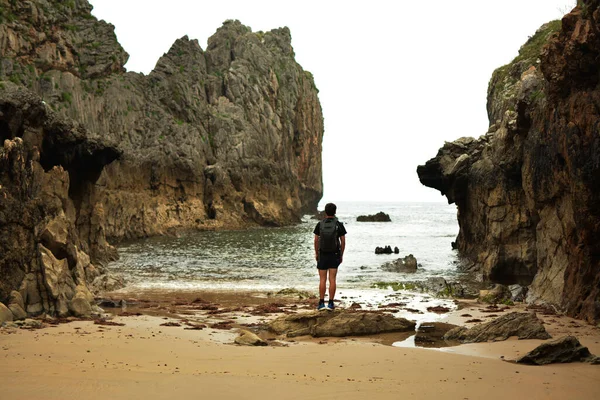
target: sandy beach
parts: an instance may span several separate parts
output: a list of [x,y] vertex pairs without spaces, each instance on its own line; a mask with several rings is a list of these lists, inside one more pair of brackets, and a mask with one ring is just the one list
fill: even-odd
[[[547,399],[596,399],[600,388],[600,367],[581,363],[531,367],[505,362],[501,358],[512,359],[532,349],[542,342],[538,340],[509,340],[502,342],[464,345],[440,349],[431,349],[388,346],[378,337],[332,339],[326,338],[272,338],[267,347],[246,347],[233,344],[239,329],[217,329],[209,327],[192,331],[181,319],[190,315],[176,317],[173,302],[167,308],[163,298],[163,314],[151,312],[141,315],[116,316],[107,323],[124,325],[99,325],[91,321],[73,321],[34,330],[0,328],[0,377],[3,399],[55,399],[74,398],[97,399],[148,399],[209,397],[227,399],[281,398],[286,399],[322,398],[433,399],[502,399],[506,398]],[[540,315],[553,338],[573,333],[593,354],[600,354],[600,329],[566,317]],[[443,316],[445,321],[460,324],[466,313],[476,318],[482,306],[473,302]],[[232,294],[220,297],[227,308],[227,302],[265,303],[268,299],[252,296]],[[252,316],[243,311],[234,311],[234,318],[246,321],[268,320],[277,315]],[[214,317],[231,321],[232,315]],[[168,321],[181,326],[164,326]]]

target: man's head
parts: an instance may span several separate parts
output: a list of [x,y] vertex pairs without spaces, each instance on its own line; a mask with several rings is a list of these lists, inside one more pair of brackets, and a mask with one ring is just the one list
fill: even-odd
[[331,203],[329,203],[325,205],[325,212],[327,216],[331,217],[335,216],[337,208],[335,204]]

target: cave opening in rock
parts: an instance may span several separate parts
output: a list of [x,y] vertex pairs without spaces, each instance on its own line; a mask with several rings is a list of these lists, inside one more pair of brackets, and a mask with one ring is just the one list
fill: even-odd
[[526,265],[522,259],[511,258],[509,259],[503,259],[497,262],[490,272],[489,278],[492,282],[507,285],[518,284],[523,286],[527,286],[531,284],[538,269],[533,265]]
[[9,126],[7,122],[3,120],[0,120],[0,145],[3,145],[4,141],[8,139],[13,139],[13,136]]

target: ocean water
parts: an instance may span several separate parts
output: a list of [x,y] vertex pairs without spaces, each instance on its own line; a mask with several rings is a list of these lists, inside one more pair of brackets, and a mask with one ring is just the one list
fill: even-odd
[[[273,291],[291,287],[303,290],[315,290],[318,283],[318,275],[313,247],[313,230],[318,221],[306,216],[301,223],[295,226],[276,228],[255,228],[243,231],[191,232],[179,237],[156,237],[127,242],[119,246],[120,260],[108,265],[111,270],[124,275],[128,283],[127,290],[146,289],[187,290],[232,290]],[[347,229],[345,257],[338,273],[338,290],[364,290],[372,287],[375,282],[415,280],[423,280],[433,276],[449,278],[457,276],[458,257],[451,245],[458,232],[455,206],[442,203],[387,203],[339,202],[337,216]],[[381,270],[381,264],[413,253],[419,264],[418,272],[411,274],[386,272]],[[357,215],[374,214],[380,211],[389,214],[393,222],[381,223],[356,222]],[[397,255],[375,255],[375,246],[397,246],[401,252]]]

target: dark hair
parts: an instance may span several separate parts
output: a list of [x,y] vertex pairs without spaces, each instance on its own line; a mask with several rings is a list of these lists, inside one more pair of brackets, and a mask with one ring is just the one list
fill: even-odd
[[327,216],[335,216],[337,208],[335,204],[331,203],[327,203],[325,207],[325,212]]

